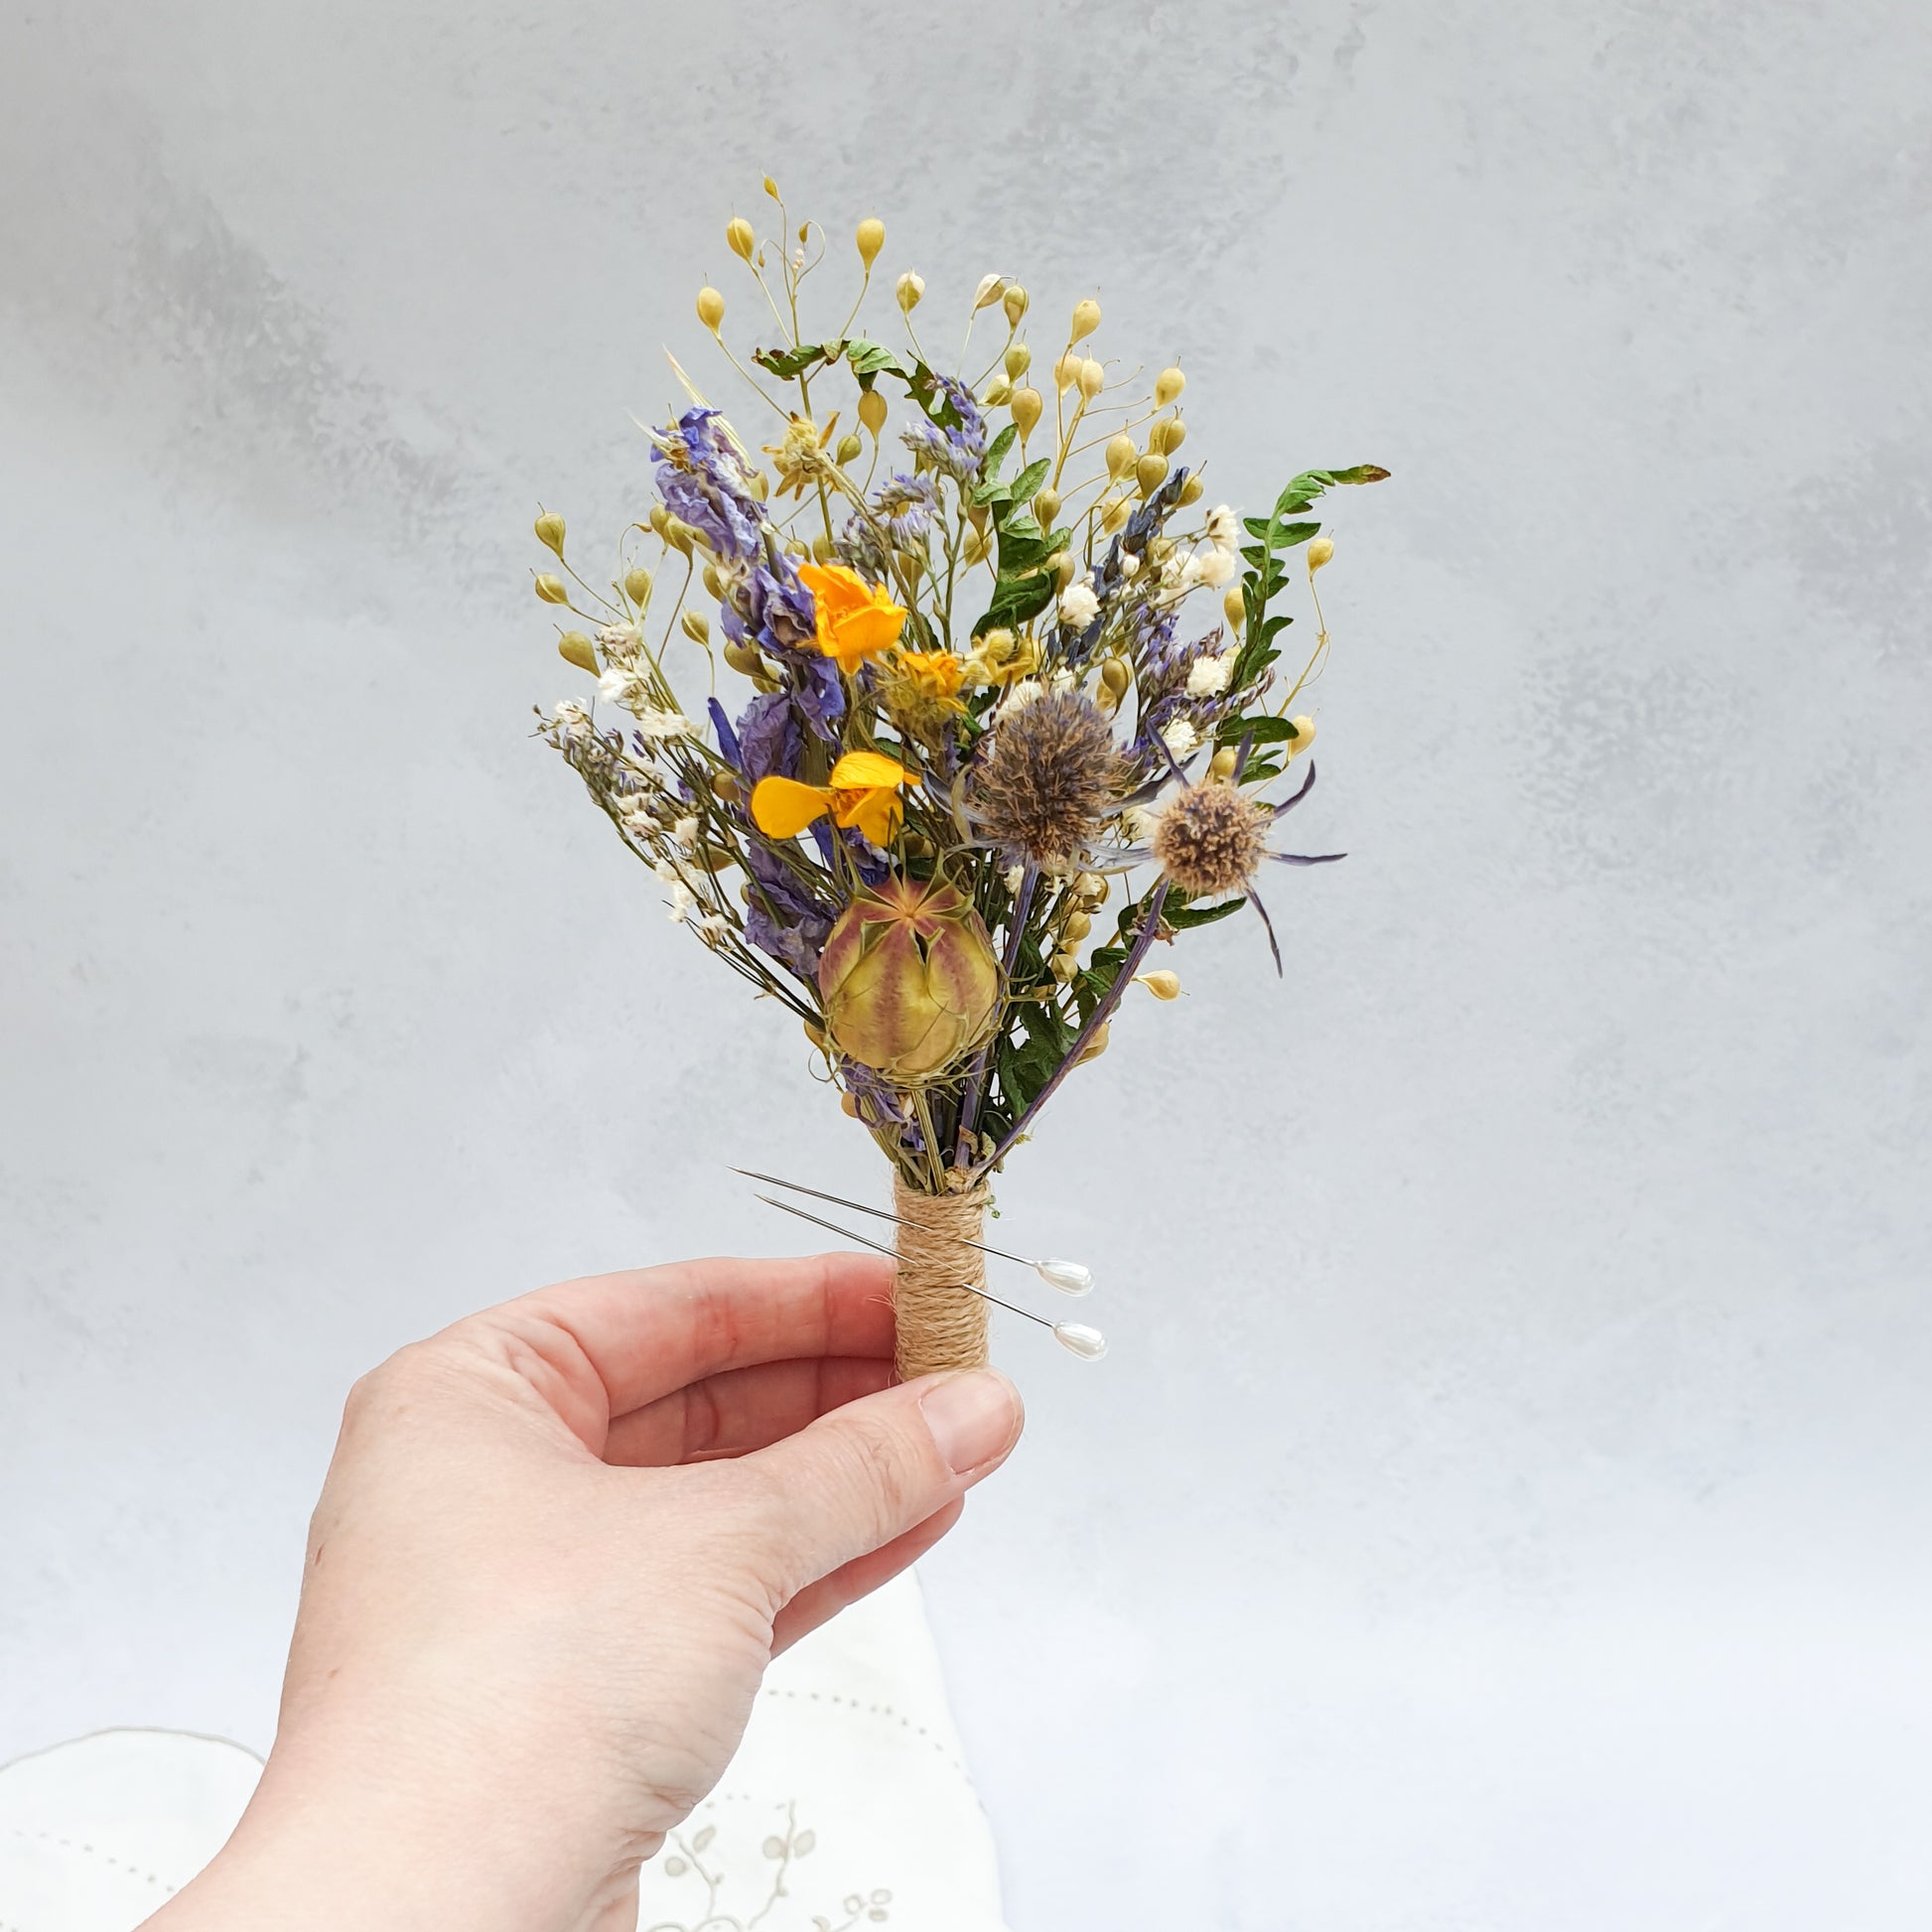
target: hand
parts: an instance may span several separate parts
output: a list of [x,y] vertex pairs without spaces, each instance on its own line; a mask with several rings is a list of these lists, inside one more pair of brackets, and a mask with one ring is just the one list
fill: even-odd
[[634,1924],[637,1867],[714,1784],[737,1745],[768,1658],[926,1551],[960,1515],[965,1490],[1005,1460],[1022,1427],[1018,1395],[992,1371],[892,1384],[891,1263],[839,1254],[791,1261],[708,1261],[573,1282],[508,1303],[404,1349],[355,1385],[313,1524],[277,1737],[256,1795],[227,1849],[149,1925],[157,1932],[226,1932],[228,1928],[599,1932]]

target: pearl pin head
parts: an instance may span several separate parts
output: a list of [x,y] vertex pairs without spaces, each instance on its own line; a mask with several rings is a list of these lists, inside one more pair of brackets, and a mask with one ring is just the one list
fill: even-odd
[[1061,1322],[1052,1325],[1052,1332],[1061,1346],[1082,1359],[1097,1360],[1104,1356],[1107,1346],[1104,1334],[1097,1328],[1087,1324],[1075,1322]]
[[1094,1283],[1091,1270],[1076,1261],[1054,1258],[1048,1258],[1035,1263],[1035,1272],[1042,1281],[1070,1297],[1083,1297],[1091,1293]]

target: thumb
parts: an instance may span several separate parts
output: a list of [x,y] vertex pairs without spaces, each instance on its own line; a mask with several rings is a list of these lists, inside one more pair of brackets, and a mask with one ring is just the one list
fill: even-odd
[[925,1521],[1006,1460],[1021,1432],[1025,1412],[1017,1391],[1004,1375],[988,1369],[925,1377],[852,1401],[820,1417],[799,1433],[740,1459],[739,1471],[759,1478],[778,1509],[764,1542],[766,1582],[785,1598],[842,1566],[872,1552]]

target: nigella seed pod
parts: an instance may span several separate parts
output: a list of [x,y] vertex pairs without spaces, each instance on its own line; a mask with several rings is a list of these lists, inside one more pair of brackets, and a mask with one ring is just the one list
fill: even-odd
[[653,582],[652,574],[647,568],[637,567],[627,572],[622,583],[623,593],[632,605],[641,608],[649,603]]
[[700,290],[696,304],[696,310],[701,323],[714,335],[718,334],[725,312],[726,305],[722,294],[709,285]]
[[1289,746],[1289,758],[1298,757],[1311,748],[1315,735],[1315,724],[1311,716],[1301,715],[1291,720],[1295,735]]
[[1078,384],[1081,369],[1086,359],[1070,348],[1057,361],[1054,368],[1055,387],[1062,392]]
[[1158,374],[1155,385],[1154,396],[1157,407],[1166,408],[1178,398],[1185,386],[1185,376],[1177,366],[1170,365]]
[[1017,382],[1031,367],[1032,351],[1026,344],[1018,343],[1013,345],[1005,351],[1004,366],[1010,380]]
[[1124,699],[1132,683],[1132,671],[1128,661],[1118,656],[1112,656],[1103,661],[1099,669],[1099,684],[1103,699],[1110,710],[1117,708]]
[[589,636],[581,632],[573,630],[562,633],[559,639],[559,653],[565,660],[595,676],[600,669],[594,646]]
[[909,270],[900,275],[896,285],[896,299],[902,313],[909,314],[917,305],[923,296],[925,285],[922,277]]
[[737,774],[730,769],[721,767],[712,774],[710,786],[714,796],[727,803],[735,802],[741,795],[741,785]]
[[701,644],[707,643],[709,638],[709,624],[702,613],[695,611],[686,611],[680,621],[680,627],[692,640]]
[[981,398],[984,405],[988,407],[1000,407],[1008,401],[1012,392],[1012,384],[1005,374],[994,376]]
[[888,417],[888,405],[885,397],[876,389],[869,389],[861,393],[858,405],[858,412],[861,422],[877,441]]
[[1050,530],[1061,506],[1061,497],[1059,492],[1049,486],[1040,490],[1033,499],[1034,511],[1043,530]]
[[1056,952],[1049,961],[1049,969],[1053,978],[1062,985],[1068,984],[1079,973],[1078,957],[1068,952]]
[[1199,474],[1195,473],[1189,474],[1176,499],[1179,506],[1189,506],[1200,499],[1204,492],[1205,485]]
[[662,502],[653,505],[648,514],[648,521],[651,528],[660,538],[668,542],[668,533],[671,519],[670,513]]
[[1083,398],[1091,402],[1100,395],[1105,383],[1105,372],[1102,363],[1089,358],[1082,360],[1077,377],[1079,389]]
[[1177,974],[1168,969],[1160,969],[1136,976],[1135,983],[1145,986],[1156,999],[1165,1003],[1177,999],[1181,992],[1181,984]]
[[976,290],[971,312],[975,314],[1000,299],[1006,286],[1005,277],[994,272],[983,277]]
[[540,541],[554,552],[561,561],[564,555],[565,521],[560,514],[545,511],[540,513],[534,523],[534,532]]
[[1185,433],[1184,425],[1176,418],[1163,418],[1151,426],[1148,437],[1148,449],[1164,455],[1171,455],[1184,439]]
[[1209,762],[1208,777],[1220,780],[1231,780],[1234,776],[1238,759],[1238,747],[1224,746],[1217,749]]
[[1225,619],[1231,629],[1238,635],[1245,629],[1246,608],[1245,593],[1239,583],[1228,586],[1223,598],[1223,610]]
[[1317,536],[1308,545],[1307,562],[1311,574],[1324,567],[1331,559],[1334,553],[1334,546],[1331,540],[1325,536]]
[[752,259],[756,245],[756,236],[752,224],[742,217],[734,217],[727,225],[727,240],[732,252],[748,262]]
[[1076,944],[1088,936],[1092,928],[1092,919],[1083,911],[1075,911],[1068,916],[1062,929],[1064,939],[1070,944]]
[[723,603],[725,596],[725,580],[715,560],[708,559],[703,567],[702,580],[707,591],[713,599]]
[[1117,481],[1132,469],[1137,460],[1139,453],[1133,437],[1122,431],[1110,439],[1104,451],[1108,474],[1111,481]]
[[[1049,1258],[1037,1263],[1035,1272],[1050,1285],[1071,1296],[1082,1296],[1090,1292],[1092,1284],[1091,1273],[1080,1264]],[[1098,1057],[1106,1050],[1110,1035],[1110,1022],[1102,1022],[1074,1063],[1080,1066]],[[1085,1280],[1081,1282],[1069,1272],[1074,1270]]]
[[756,677],[765,670],[764,659],[757,646],[743,641],[727,642],[722,654],[728,667],[748,677]]
[[1151,450],[1140,458],[1136,466],[1136,479],[1140,493],[1144,498],[1152,494],[1168,477],[1169,465],[1165,456]]
[[1003,296],[1003,306],[1011,328],[1016,328],[1027,312],[1030,299],[1027,290],[1019,284],[1008,284]]
[[999,1006],[1000,971],[986,927],[969,899],[944,880],[922,882],[894,876],[876,888],[861,890],[833,926],[820,960],[817,976],[830,1036],[844,1054],[898,1081],[933,1076],[979,1044]]
[[1043,400],[1038,391],[1029,386],[1014,391],[1009,404],[1014,423],[1018,426],[1023,444],[1039,421],[1043,410]]
[[811,540],[811,550],[815,562],[821,565],[831,562],[834,554],[834,540],[822,530],[815,534]]
[[869,271],[883,247],[886,232],[884,222],[875,217],[868,217],[860,222],[855,233],[855,243],[865,269]]
[[1069,343],[1076,344],[1093,334],[1100,324],[1102,317],[1100,305],[1089,297],[1078,303],[1073,310],[1069,338]]
[[1102,517],[1102,531],[1109,535],[1117,534],[1127,523],[1132,513],[1132,496],[1124,495],[1115,499]]
[[569,590],[563,580],[553,574],[543,573],[536,576],[534,580],[535,593],[540,600],[550,604],[567,605],[569,601]]
[[840,440],[835,449],[835,460],[842,467],[851,465],[859,459],[863,450],[862,440],[856,433],[848,432]]

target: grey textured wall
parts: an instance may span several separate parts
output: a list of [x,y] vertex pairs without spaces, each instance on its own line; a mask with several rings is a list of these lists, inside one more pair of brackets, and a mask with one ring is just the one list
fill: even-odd
[[4,1003],[0,1755],[103,1723],[175,1724],[266,1742],[304,1517],[351,1374],[446,1316],[559,1275],[716,1247],[785,1248],[721,1172],[731,1159],[875,1189],[873,1152],[809,1082],[794,1030],[740,1000],[525,728],[569,683],[524,584],[539,493],[589,546],[642,503],[641,417],[673,401],[659,345],[698,346],[691,292],[729,269],[721,223],[770,170],[837,232],[874,210],[941,307],[992,268],[1023,273],[1046,315],[1097,287],[1112,351],[1187,361],[1192,435],[1220,493],[1255,506],[1292,466],[1377,460],[1397,481],[1341,501],[1313,837],[1349,847],[1347,866],[1293,881],[1284,989],[1252,924],[1217,926],[1177,959],[1192,998],[1135,1009],[1012,1172],[1006,1227],[1098,1267],[1116,1352],[1096,1371],[1005,1334],[1034,1411],[1026,1451],[928,1570],[934,1611],[1023,1931],[1158,1924],[1333,1932],[1766,1932],[1920,1925],[1932,1895],[1932,1557],[1926,986],[1932,955],[1927,9],[1911,0],[1592,5],[1422,0],[909,7],[66,0],[0,22],[0,504],[7,560],[0,864]]

